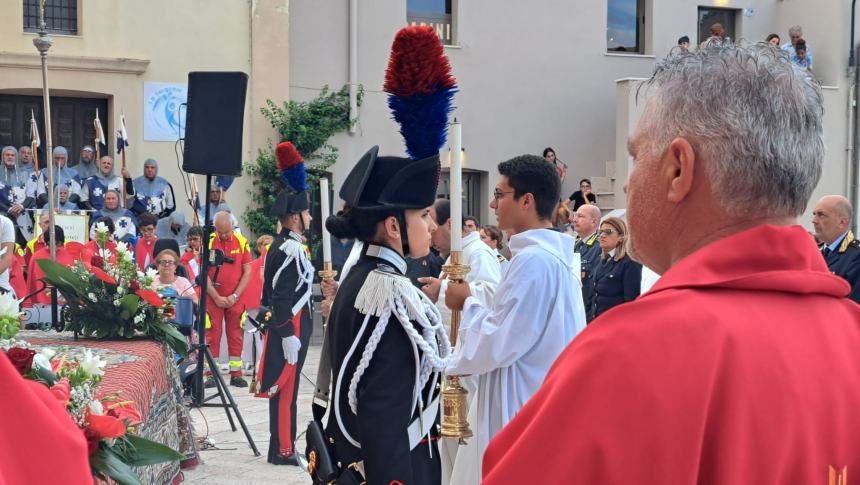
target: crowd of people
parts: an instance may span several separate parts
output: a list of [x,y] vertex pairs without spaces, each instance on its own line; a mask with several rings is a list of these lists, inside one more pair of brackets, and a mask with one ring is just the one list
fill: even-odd
[[[849,228],[854,215],[850,202],[842,196],[826,196],[815,204],[813,226],[822,247],[797,223],[818,183],[824,158],[823,101],[819,85],[770,46],[713,43],[688,54],[672,54],[660,63],[647,88],[654,90],[627,145],[634,164],[626,185],[627,218],[604,217],[581,183],[582,204],[572,212],[574,239],[556,227],[562,184],[558,166],[537,155],[519,155],[498,164],[498,180],[489,202],[499,226],[480,226],[473,216],[454,222],[449,201],[437,198],[439,156],[383,157],[374,146],[351,169],[339,192],[344,207],[324,224],[342,248],[352,244],[337,281],[322,281],[328,318],[316,397],[329,405],[315,414],[306,437],[315,482],[425,485],[482,483],[820,483],[844,483],[848,469],[860,469],[860,418],[855,411],[860,405],[860,308],[855,300],[860,272],[860,245]],[[270,399],[270,463],[296,466],[296,392],[310,337],[310,297],[314,270],[300,241],[311,223],[307,194],[282,192],[271,212],[282,226],[263,264],[261,307],[271,307],[260,393]],[[218,211],[212,244],[230,255],[236,265],[206,297],[225,314],[245,295],[253,279],[247,242],[231,229],[229,213]],[[475,435],[465,443],[440,437],[440,387],[445,376],[458,378],[468,393],[468,420]],[[178,253],[159,251],[156,243],[137,260],[164,265],[158,284],[188,289],[168,268],[176,266]],[[462,281],[446,278],[440,262],[451,263],[454,250],[470,269]],[[137,222],[144,239],[155,238],[156,215]],[[662,276],[643,294],[644,268]],[[237,339],[229,335],[231,363],[240,351]],[[462,317],[454,335],[451,314]],[[455,247],[450,236],[460,234],[462,247]]]
[[[812,50],[803,36],[803,31],[801,25],[796,25],[789,28],[788,32],[790,41],[782,44],[780,36],[775,33],[768,34],[765,41],[769,44],[786,52],[793,65],[810,75],[813,73],[813,61]],[[732,41],[722,23],[713,23],[709,29],[710,36],[701,43],[699,48],[705,48],[711,46],[721,46]],[[690,48],[690,36],[683,36],[678,39],[678,48],[686,53]]]

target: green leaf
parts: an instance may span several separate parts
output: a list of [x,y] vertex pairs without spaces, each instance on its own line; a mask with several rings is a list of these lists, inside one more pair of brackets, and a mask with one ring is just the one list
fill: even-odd
[[162,339],[171,349],[182,357],[186,357],[188,353],[188,348],[186,338],[172,325],[165,322],[158,322],[153,325],[162,336]]
[[108,449],[104,448],[100,448],[96,454],[90,457],[90,466],[98,472],[111,478],[120,485],[142,485],[139,479],[130,466],[123,462],[118,456]]
[[128,312],[129,317],[123,317],[125,318],[129,318],[137,313],[140,301],[140,297],[135,294],[126,294],[121,300],[120,308],[124,311]]
[[127,455],[128,463],[133,466],[141,466],[173,461],[183,460],[185,456],[165,445],[137,436],[130,434],[126,434],[125,439],[131,444],[133,448]]
[[45,274],[44,279],[54,286],[64,291],[74,293],[77,297],[83,291],[85,291],[85,287],[78,276],[70,269],[55,261],[46,259],[39,259],[36,262]]

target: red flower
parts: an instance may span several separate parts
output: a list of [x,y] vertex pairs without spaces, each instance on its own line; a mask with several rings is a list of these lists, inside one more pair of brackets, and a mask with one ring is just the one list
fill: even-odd
[[108,411],[107,415],[126,421],[127,426],[136,426],[142,423],[142,419],[140,414],[131,401],[127,401],[118,403],[110,405],[103,403],[103,404]]
[[154,291],[145,289],[134,290],[138,296],[152,306],[156,308],[163,307],[164,303],[160,296]]
[[13,365],[19,372],[23,376],[29,372],[32,366],[32,362],[33,358],[36,353],[33,349],[16,348],[11,348],[6,352],[7,356]]
[[116,280],[102,270],[96,267],[91,268],[91,270],[96,277],[100,280],[106,283],[114,285],[116,284]]
[[132,280],[129,285],[129,286],[131,290],[136,292],[136,291],[140,290],[140,286],[138,282],[136,280]]
[[99,444],[101,440],[101,436],[97,432],[90,428],[85,428],[83,431],[87,442],[88,452],[88,456],[93,456],[97,452],[99,448]]
[[118,438],[125,435],[127,430],[126,425],[122,420],[112,416],[98,415],[88,414],[87,419],[88,428],[95,432],[104,438]]
[[104,267],[104,262],[105,264],[104,258],[99,255],[93,255],[91,259],[92,266],[101,269],[105,268]]
[[71,386],[69,381],[67,378],[63,378],[52,386],[50,387],[50,391],[58,401],[62,402],[66,407],[70,400],[70,396]]

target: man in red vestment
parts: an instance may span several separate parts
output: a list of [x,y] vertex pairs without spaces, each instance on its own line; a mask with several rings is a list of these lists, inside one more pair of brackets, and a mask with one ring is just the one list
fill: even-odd
[[860,306],[848,299],[849,283],[831,274],[810,236],[797,224],[819,179],[824,155],[822,135],[822,96],[818,87],[773,50],[759,45],[747,47],[727,46],[671,55],[659,64],[651,83],[652,94],[628,147],[635,163],[626,187],[633,257],[663,276],[649,292],[600,316],[568,346],[555,363],[541,388],[490,445],[484,459],[484,483],[611,484],[816,484],[843,483],[847,473],[860,474]]

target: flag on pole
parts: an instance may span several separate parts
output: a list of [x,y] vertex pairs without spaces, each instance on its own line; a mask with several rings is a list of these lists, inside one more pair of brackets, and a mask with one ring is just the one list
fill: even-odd
[[37,123],[35,119],[34,113],[31,109],[30,131],[31,141],[31,145],[34,151],[36,148],[40,147],[41,143]]
[[31,148],[33,159],[34,174],[38,177],[39,173],[38,148],[41,144],[41,142],[37,124],[33,110],[31,110],[30,130],[31,142]]
[[125,147],[129,146],[128,138],[124,118],[124,113],[120,117],[120,127],[117,131],[117,153],[121,153],[124,151]]
[[98,109],[96,109],[96,115],[94,121],[94,125],[95,135],[94,139],[97,159],[100,158],[100,151],[101,146],[106,146],[106,141],[101,123],[99,117]]

